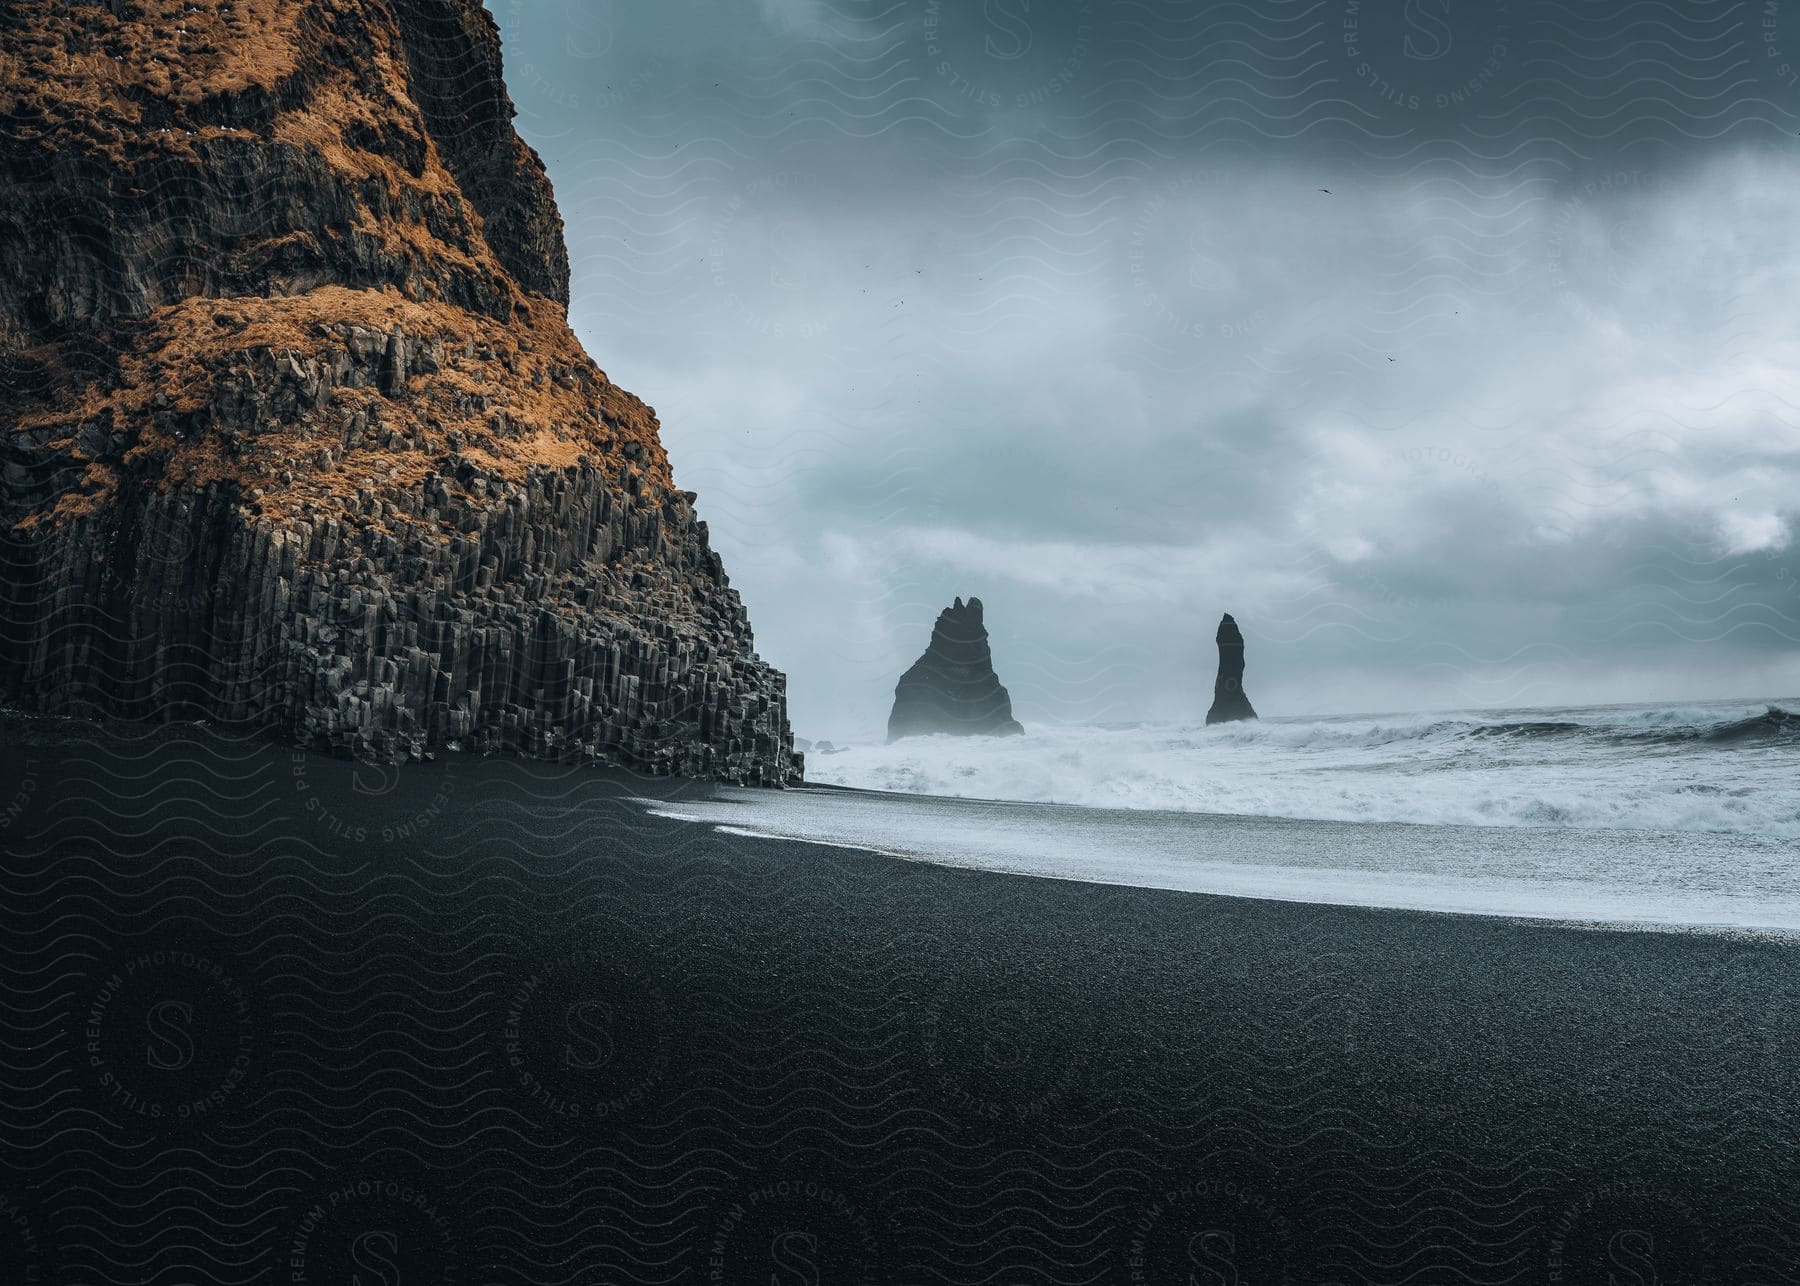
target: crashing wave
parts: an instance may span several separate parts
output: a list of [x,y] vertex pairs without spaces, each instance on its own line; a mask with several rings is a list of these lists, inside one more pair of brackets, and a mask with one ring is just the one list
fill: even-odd
[[1039,726],[1003,743],[932,737],[894,746],[855,745],[808,766],[819,783],[900,793],[1074,805],[1093,808],[1238,814],[1332,821],[1725,833],[1800,841],[1800,721],[1777,705],[1758,715],[1737,704],[1706,707],[1581,709],[1505,713],[1480,717],[1460,713],[1265,721],[1217,726]]
[[1779,707],[1771,705],[1764,714],[1718,726],[1705,733],[1706,741],[1718,743],[1742,743],[1782,737],[1800,739],[1800,719]]

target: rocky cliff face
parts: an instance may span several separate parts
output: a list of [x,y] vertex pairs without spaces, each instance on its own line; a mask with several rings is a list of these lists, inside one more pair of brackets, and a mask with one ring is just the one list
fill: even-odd
[[957,600],[938,616],[927,651],[899,680],[888,726],[889,742],[906,736],[939,733],[963,735],[1018,735],[1024,728],[1012,718],[1010,698],[994,670],[980,599]]
[[1223,617],[1216,634],[1219,662],[1214,691],[1214,699],[1206,717],[1206,724],[1257,719],[1257,715],[1243,689],[1242,679],[1244,670],[1244,639],[1233,617],[1228,612]]
[[567,325],[568,268],[560,221],[540,159],[513,132],[495,25],[478,0],[13,0],[0,9],[0,699],[41,712],[213,720],[274,730],[351,753],[395,757],[446,744],[598,758],[644,768],[775,784],[798,777],[781,676],[756,657],[746,616],[661,448],[654,412],[595,367]]

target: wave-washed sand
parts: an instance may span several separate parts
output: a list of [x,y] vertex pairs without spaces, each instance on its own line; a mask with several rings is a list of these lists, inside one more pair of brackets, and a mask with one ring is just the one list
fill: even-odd
[[244,1280],[886,1282],[1792,1281],[1800,1243],[1800,957],[1783,937],[1583,929],[1541,922],[1234,898],[995,873],[726,832],[645,809],[692,814],[714,791],[581,769],[456,758],[400,770],[369,769],[180,728],[152,735],[5,721],[0,763],[0,967],[9,1019],[0,1030],[0,1260],[44,1280]]
[[912,795],[826,787],[773,792],[729,787],[670,805],[646,798],[640,804],[657,815],[773,840],[800,840],[949,865],[1098,883],[1313,903],[1496,915],[1586,923],[1730,931],[1800,932],[1800,841],[1726,833],[1371,823],[1128,809]]

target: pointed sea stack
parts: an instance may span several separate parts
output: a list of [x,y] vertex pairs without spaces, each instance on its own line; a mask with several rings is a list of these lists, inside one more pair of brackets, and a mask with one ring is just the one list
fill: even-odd
[[960,598],[938,616],[927,652],[900,678],[888,727],[889,742],[908,736],[938,733],[961,735],[1019,735],[1025,730],[1012,717],[1010,698],[994,671],[980,600],[972,597],[966,603]]
[[1219,654],[1219,663],[1214,692],[1214,699],[1205,721],[1208,726],[1217,723],[1257,719],[1257,715],[1244,692],[1242,682],[1244,667],[1244,639],[1234,619],[1228,612],[1223,617],[1216,635]]
[[350,756],[399,759],[454,745],[773,785],[798,778],[782,676],[755,655],[747,616],[663,451],[653,409],[608,380],[567,324],[569,271],[561,221],[541,159],[514,132],[496,22],[479,0],[7,1],[0,5],[0,700],[46,714],[194,720],[280,735]]

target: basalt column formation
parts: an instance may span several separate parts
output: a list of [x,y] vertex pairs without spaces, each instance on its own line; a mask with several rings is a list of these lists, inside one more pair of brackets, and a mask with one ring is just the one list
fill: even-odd
[[210,721],[272,732],[349,754],[399,759],[445,748],[510,750],[772,785],[798,779],[782,676],[756,656],[745,612],[664,454],[653,409],[609,381],[567,325],[569,271],[560,218],[540,159],[513,131],[495,23],[478,0],[11,0],[0,8],[0,701],[44,713]]

